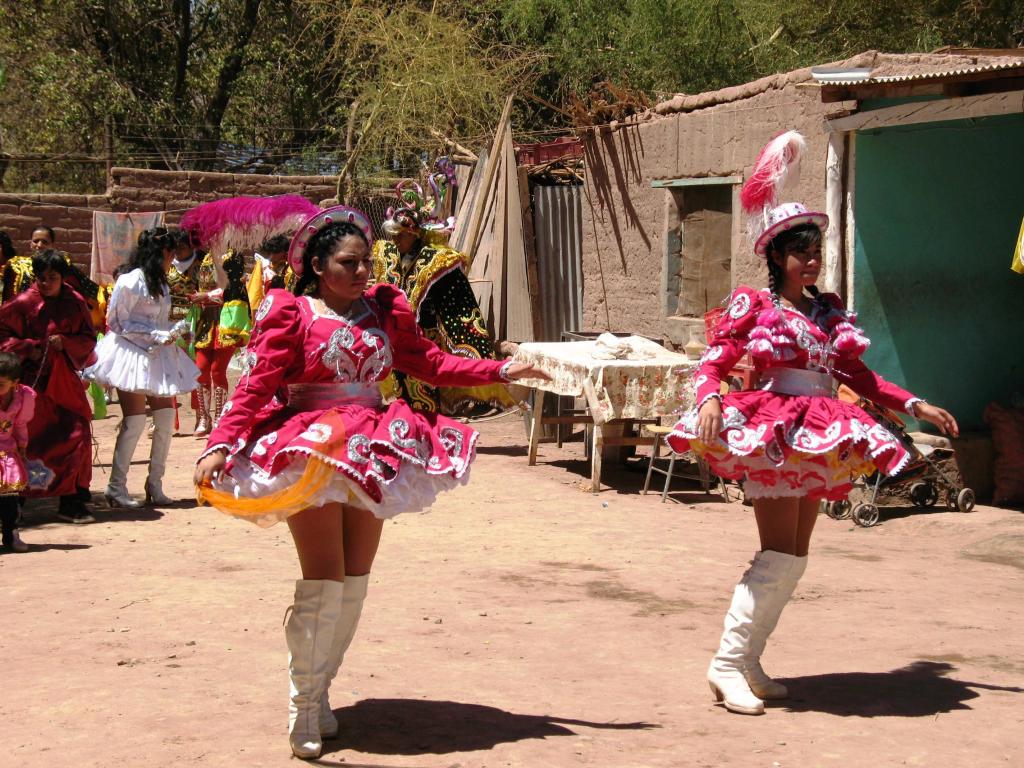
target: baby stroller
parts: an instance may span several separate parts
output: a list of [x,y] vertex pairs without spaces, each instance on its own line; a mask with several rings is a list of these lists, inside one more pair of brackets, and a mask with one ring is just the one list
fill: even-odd
[[897,414],[863,398],[858,401],[858,405],[896,436],[912,456],[897,476],[889,477],[877,472],[857,480],[848,499],[829,503],[826,507],[828,517],[839,520],[852,518],[855,523],[864,527],[870,527],[879,523],[878,495],[880,491],[888,493],[908,490],[911,502],[918,507],[930,507],[936,504],[942,494],[948,508],[966,513],[973,510],[976,500],[974,490],[963,486],[958,471],[947,468],[954,458],[954,451],[945,440],[928,440],[928,436],[922,436],[916,441],[908,432]]

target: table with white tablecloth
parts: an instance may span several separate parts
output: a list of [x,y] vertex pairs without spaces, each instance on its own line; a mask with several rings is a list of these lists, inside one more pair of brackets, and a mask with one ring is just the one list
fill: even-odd
[[[652,437],[614,435],[615,425],[630,421],[649,421],[693,406],[692,372],[696,369],[696,362],[642,337],[632,336],[619,340],[620,348],[611,350],[595,341],[553,342],[530,342],[521,344],[514,357],[514,361],[537,365],[552,377],[552,381],[522,380],[518,382],[535,390],[534,416],[530,439],[529,465],[535,464],[542,425],[546,423],[592,423],[591,470],[592,490],[599,491],[602,447],[616,445],[651,445]],[[543,417],[544,393],[584,398],[587,406],[584,416]],[[624,355],[609,359],[610,354]]]

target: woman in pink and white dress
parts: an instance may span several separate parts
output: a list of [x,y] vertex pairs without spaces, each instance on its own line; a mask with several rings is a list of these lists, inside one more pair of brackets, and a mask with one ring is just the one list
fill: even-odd
[[[786,687],[766,676],[759,658],[807,564],[808,546],[821,501],[844,499],[858,476],[878,470],[888,475],[898,473],[910,456],[896,437],[860,407],[836,399],[833,392],[836,381],[884,407],[908,413],[938,426],[945,433],[958,434],[954,417],[873,373],[860,359],[870,343],[836,294],[821,294],[815,286],[822,264],[821,239],[829,218],[798,203],[774,204],[789,167],[799,159],[804,139],[793,131],[775,138],[763,151],[740,197],[759,231],[755,231],[755,253],[765,258],[770,286],[762,291],[740,285],[733,293],[695,376],[697,408],[683,415],[666,441],[676,453],[692,451],[704,458],[719,476],[743,481],[745,497],[752,499],[761,547],[734,592],[719,650],[707,671],[714,697],[734,713],[763,714],[763,700],[786,698]],[[750,355],[760,379],[756,389],[721,395],[721,383],[744,353]]]
[[288,259],[299,280],[294,293],[271,289],[254,315],[255,326],[243,359],[243,374],[197,465],[195,479],[201,497],[225,512],[267,526],[286,519],[297,550],[301,572],[286,628],[291,684],[289,731],[292,753],[305,759],[320,756],[323,738],[335,735],[338,729],[326,692],[354,635],[385,518],[428,507],[440,492],[466,482],[478,433],[463,424],[439,415],[415,411],[403,400],[382,404],[379,383],[395,368],[437,385],[471,386],[545,375],[531,366],[493,360],[464,358],[444,353],[421,334],[403,293],[388,284],[366,288],[372,272],[369,222],[361,212],[338,205],[309,218],[292,241]]

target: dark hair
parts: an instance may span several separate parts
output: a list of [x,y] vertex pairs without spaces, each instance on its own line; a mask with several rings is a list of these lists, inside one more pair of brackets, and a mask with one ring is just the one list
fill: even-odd
[[69,266],[62,253],[53,249],[48,249],[36,254],[32,258],[32,264],[33,274],[38,277],[51,270],[56,272],[63,277],[67,275],[69,271]]
[[[784,268],[772,258],[775,253],[784,255],[788,247],[798,251],[805,251],[819,244],[822,238],[822,233],[818,226],[809,222],[784,231],[774,237],[767,246],[766,257],[769,276],[769,289],[772,294],[778,295],[784,282]],[[808,286],[807,290],[814,298],[820,294],[816,286]]]
[[42,230],[47,232],[51,243],[56,242],[56,238],[54,229],[46,224],[41,224],[33,228],[32,233]]
[[151,297],[159,299],[168,285],[164,262],[164,250],[172,250],[177,247],[180,230],[160,226],[145,230],[139,235],[137,248],[132,253],[129,264],[132,269],[138,268],[143,271],[147,289]]
[[277,235],[267,240],[260,245],[259,250],[262,253],[277,253],[288,252],[290,245],[290,238],[284,235]]
[[333,253],[342,239],[349,236],[358,236],[364,243],[368,245],[366,234],[355,224],[345,221],[330,224],[319,231],[310,239],[303,254],[302,275],[293,291],[295,295],[313,294],[319,289],[318,277],[312,268],[312,263],[315,258],[321,262]]
[[192,237],[192,232],[178,228],[169,228],[167,239],[168,245],[164,246],[173,249],[185,245],[193,248]]
[[0,230],[0,258],[6,260],[11,258],[17,254],[11,238],[6,232]]
[[20,380],[22,373],[22,366],[20,358],[15,354],[8,352],[0,352],[0,377],[4,377],[13,380]]

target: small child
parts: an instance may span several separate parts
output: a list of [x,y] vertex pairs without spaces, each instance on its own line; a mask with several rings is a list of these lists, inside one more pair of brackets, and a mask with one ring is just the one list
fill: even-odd
[[26,489],[28,482],[25,455],[28,439],[28,425],[34,413],[36,392],[31,388],[19,383],[21,375],[21,364],[18,356],[5,352],[0,352],[0,522],[2,526],[2,551],[26,552],[29,548],[21,539],[17,531],[17,521],[19,510],[19,494]]

